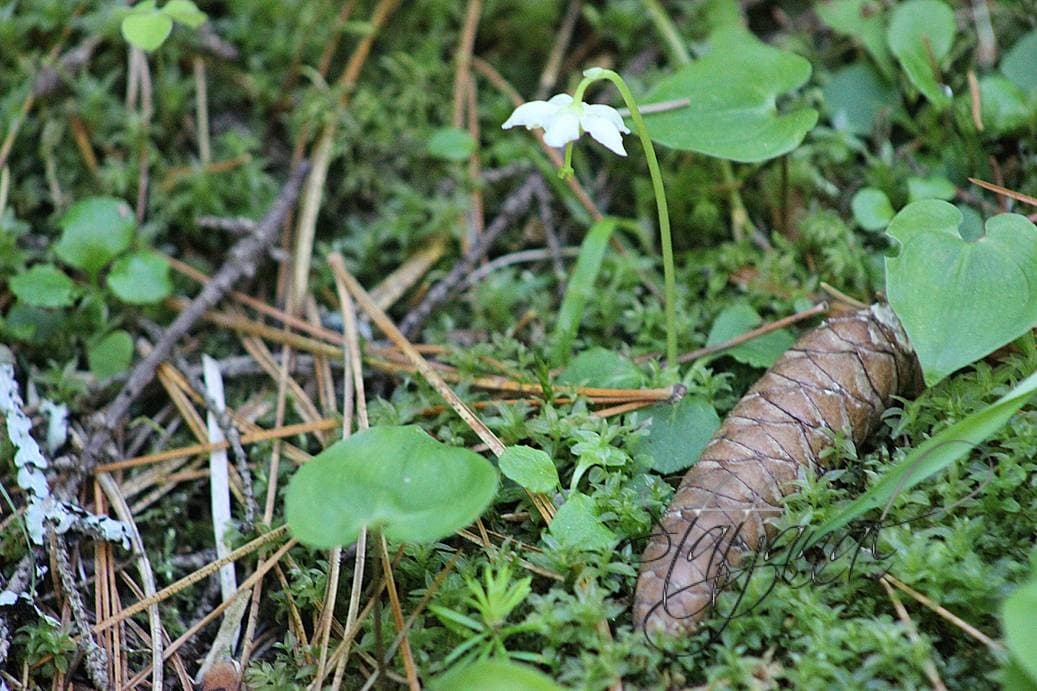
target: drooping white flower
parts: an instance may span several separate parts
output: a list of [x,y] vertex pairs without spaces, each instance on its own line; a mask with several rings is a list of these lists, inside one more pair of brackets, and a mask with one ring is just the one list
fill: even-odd
[[630,133],[618,111],[610,106],[575,102],[568,94],[557,94],[547,101],[531,101],[519,106],[503,124],[502,128],[507,129],[521,125],[527,129],[544,128],[544,140],[549,146],[560,147],[578,139],[582,132],[587,132],[594,139],[618,155],[626,156],[621,135]]

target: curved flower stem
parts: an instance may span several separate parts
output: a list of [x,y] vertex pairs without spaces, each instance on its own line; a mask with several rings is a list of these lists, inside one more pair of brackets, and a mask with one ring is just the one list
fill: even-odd
[[670,366],[677,366],[676,286],[673,252],[667,202],[661,172],[651,138],[633,95],[619,74],[611,70],[600,68],[592,68],[584,71],[584,78],[578,85],[573,98],[575,102],[582,103],[584,94],[589,85],[595,81],[606,80],[615,85],[624,101],[644,149],[650,174],[658,212],[664,274],[665,317],[667,333],[666,364]]

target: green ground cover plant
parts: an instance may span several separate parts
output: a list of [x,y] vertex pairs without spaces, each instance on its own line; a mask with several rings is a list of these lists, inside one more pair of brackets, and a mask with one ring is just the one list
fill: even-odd
[[[557,0],[315,0],[133,3],[0,0],[0,489],[0,688],[183,688],[223,676],[248,688],[635,689],[696,688],[1037,688],[1034,580],[1037,467],[1036,349],[1037,7],[1031,2]],[[800,335],[828,316],[888,300],[918,354],[927,387],[916,399],[896,399],[865,446],[833,433],[823,472],[804,469],[771,528],[780,539],[722,593],[698,629],[677,637],[645,636],[631,617],[641,552],[679,483],[738,400]],[[202,355],[217,359],[222,385],[203,375]]]

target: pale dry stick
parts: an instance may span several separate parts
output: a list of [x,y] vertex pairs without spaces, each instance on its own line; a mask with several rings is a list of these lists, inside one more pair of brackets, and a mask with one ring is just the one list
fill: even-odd
[[[313,370],[322,416],[327,417],[337,415],[338,411],[333,373],[329,359],[323,356],[315,356],[313,360]],[[308,319],[315,324],[320,324],[320,317],[317,304],[311,294],[306,301],[306,314]]]
[[[205,443],[182,447],[96,466],[95,472],[108,472],[175,459],[205,454],[220,448],[229,448],[229,443],[225,441],[216,443]],[[327,418],[310,423],[297,423],[276,428],[243,434],[240,439],[244,445],[299,435],[321,430],[330,430],[341,425],[338,419]]]
[[[400,601],[395,582],[392,565],[388,552],[387,543],[383,533],[378,532],[377,537],[383,571],[383,575],[386,580],[390,603],[390,607],[397,630],[404,634],[400,645],[409,688],[413,691],[420,691],[421,687],[419,683],[408,637],[405,635],[406,629]],[[384,668],[384,663],[379,665],[378,669]]]
[[972,121],[978,132],[984,132],[984,124],[982,118],[982,98],[979,83],[974,70],[967,70],[967,80],[970,96],[970,102]]
[[923,594],[917,591],[890,574],[886,573],[881,578],[896,587],[939,616],[960,629],[973,638],[987,646],[994,654],[1001,654],[1005,652],[1005,647],[953,613]]
[[536,98],[542,100],[546,98],[558,80],[559,73],[565,54],[568,50],[576,23],[580,16],[581,6],[581,0],[569,0],[562,21],[556,34],[553,46],[539,78]]
[[[95,482],[100,486],[117,517],[127,526],[131,544],[136,560],[145,598],[155,597],[156,593],[156,584],[152,567],[133,515],[118,485],[109,473],[99,473],[95,478]],[[152,681],[152,689],[163,689],[163,667],[161,663],[163,650],[163,630],[158,606],[156,602],[147,608],[150,632],[153,642],[151,649],[153,670]]]
[[[123,609],[116,615],[94,625],[89,631],[96,634],[109,628],[186,589],[217,572],[225,564],[232,563],[253,552],[264,545],[287,535],[288,527],[284,525],[254,539],[231,552],[223,558],[215,560],[160,590],[154,594]],[[292,540],[285,544],[294,545],[296,541]],[[246,580],[239,589],[246,584]]]
[[[140,48],[131,47],[131,60],[136,62],[136,74],[140,97],[139,108],[139,115],[141,131],[141,139],[138,150],[138,182],[136,206],[136,218],[138,223],[142,223],[146,211],[148,192],[150,181],[150,166],[148,146],[151,123],[154,111],[152,83],[147,55]],[[135,108],[137,104],[135,102],[131,104]]]
[[296,228],[293,274],[287,307],[289,313],[298,314],[309,286],[309,275],[317,217],[322,201],[327,172],[331,161],[333,145],[341,113],[348,105],[363,66],[382,27],[395,11],[401,0],[379,0],[370,18],[368,32],[357,46],[337,84],[341,90],[337,109],[325,123],[320,137],[313,151],[313,168],[307,180]]
[[493,273],[505,267],[517,264],[550,260],[557,256],[561,258],[572,258],[579,255],[579,247],[560,247],[556,253],[551,249],[535,249],[523,250],[509,254],[500,256],[480,266],[466,277],[464,285],[466,288],[475,285]]
[[824,281],[820,281],[819,286],[824,293],[835,299],[837,303],[843,303],[855,310],[865,309],[870,305],[857,299],[838,289]]
[[[189,640],[199,631],[222,614],[237,598],[245,595],[250,588],[263,578],[266,574],[287,552],[299,543],[292,537],[283,545],[268,559],[260,564],[255,572],[242,582],[232,599],[221,603],[169,645],[164,652],[163,659],[168,659],[185,643]],[[150,670],[145,669],[130,682],[129,687],[135,688]],[[99,626],[108,622],[100,622]],[[242,664],[242,669],[246,668]]]
[[[183,689],[189,689],[193,684],[180,656],[175,653],[169,657]],[[124,570],[118,573],[123,582],[133,595],[139,599],[143,599],[145,595],[141,589]],[[147,633],[136,624],[133,620],[129,619],[124,622],[128,628],[132,628],[141,639],[145,646],[151,646],[150,638]],[[165,647],[171,640],[162,628],[162,643]],[[118,587],[113,584],[113,589]]]
[[356,4],[356,0],[347,0],[336,17],[332,36],[325,45],[322,51],[321,56],[318,62],[318,71],[321,76],[325,76],[330,68],[331,63],[340,41],[343,33],[343,29]]
[[[453,391],[444,380],[414,348],[384,312],[375,305],[365,290],[347,270],[343,259],[339,253],[332,253],[328,258],[328,263],[346,286],[361,308],[407,357],[428,382],[450,405],[462,419],[490,449],[497,457],[504,453],[505,445],[471,410]],[[550,523],[554,513],[554,507],[546,497],[536,493],[530,493],[530,497],[546,523]]]
[[970,176],[968,180],[974,184],[988,190],[1032,206],[1037,206],[1037,198],[1012,190],[1000,185],[984,181]]
[[209,119],[206,72],[204,59],[200,56],[194,56],[193,61],[193,72],[195,81],[197,142],[200,162],[204,166],[211,162],[211,148],[209,126]]
[[[115,576],[110,545],[102,541],[95,543],[94,554],[94,608],[95,620],[101,620],[112,615],[113,603],[111,583]],[[116,686],[120,685],[123,661],[119,639],[120,627],[115,627],[99,637],[101,646],[104,651],[108,664],[108,674]],[[98,483],[93,482],[93,497],[95,513],[99,515],[107,515],[107,506]]]
[[468,176],[471,186],[469,216],[472,242],[482,234],[485,228],[484,203],[482,190],[483,184],[481,168],[481,156],[479,148],[481,137],[478,108],[477,91],[477,81],[473,75],[468,74],[467,102],[468,122],[468,133],[476,144],[469,156],[468,163]]
[[[437,236],[405,261],[378,284],[370,291],[372,298],[381,308],[387,310],[393,305],[431,269],[442,257],[446,249],[446,241],[444,237]],[[334,343],[342,343],[342,337],[336,333],[337,338]]]
[[[344,352],[343,439],[350,434],[350,426],[354,408],[357,413],[357,426],[360,431],[369,427],[356,313],[352,299],[338,272],[333,273],[343,318],[343,335],[346,345]],[[364,525],[358,533],[354,561],[354,568],[345,627],[347,631],[353,628],[357,620],[366,561],[367,529]],[[349,656],[350,644],[344,642],[344,651],[335,669],[333,686],[341,683]],[[317,687],[323,683],[325,655],[328,639],[322,649],[321,665],[316,680]]]
[[10,181],[10,171],[8,166],[3,166],[0,170],[0,216],[2,216],[6,208],[8,197]]
[[456,62],[453,89],[452,126],[459,129],[463,126],[465,113],[465,94],[468,88],[470,64],[482,6],[481,0],[468,0],[464,21],[455,57]]
[[[879,578],[892,604],[912,643],[918,645],[921,641],[914,623],[893,588],[885,578]],[[934,664],[928,657],[923,664],[923,670],[932,685],[934,691],[947,691],[946,687],[942,681]]]
[[[242,669],[247,669],[252,649],[259,612],[259,608],[263,587],[263,580],[258,580],[253,590],[245,632],[243,638],[240,662]],[[268,484],[263,517],[263,522],[269,526],[272,521],[277,490],[282,443],[276,439],[272,446],[268,475],[269,479]],[[275,424],[279,426],[283,424],[286,406],[289,363],[292,353],[291,349],[286,347],[282,351],[281,367],[276,398]],[[261,561],[260,567],[266,567],[267,563]]]

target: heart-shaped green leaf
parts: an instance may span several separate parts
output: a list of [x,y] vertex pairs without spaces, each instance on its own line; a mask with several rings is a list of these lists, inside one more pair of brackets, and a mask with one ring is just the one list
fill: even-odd
[[921,362],[927,384],[932,385],[957,369],[970,363],[1027,332],[1037,323],[1037,228],[1022,215],[1001,214],[986,221],[984,236],[968,241],[958,231],[964,217],[956,207],[942,200],[925,200],[910,204],[900,211],[886,230],[900,245],[899,255],[886,258],[886,285],[889,301],[900,319]]
[[599,346],[595,346],[577,355],[559,376],[557,382],[564,385],[600,387],[609,388],[635,388],[641,385],[643,376],[637,365],[629,359],[618,353]]
[[862,228],[872,231],[884,230],[896,213],[887,195],[881,189],[866,187],[858,191],[854,196],[851,202],[851,209],[855,219]]
[[940,0],[910,0],[897,6],[893,12],[887,34],[889,47],[901,65],[912,84],[936,107],[942,109],[950,104],[951,98],[939,81],[938,66],[950,50],[956,31],[954,12],[949,6]]
[[152,252],[142,251],[123,256],[114,263],[111,271],[107,278],[108,287],[123,301],[130,304],[155,304],[171,294],[173,286],[169,275],[170,271],[169,266],[161,257]]
[[876,120],[883,112],[892,111],[899,103],[899,97],[897,93],[874,68],[864,62],[858,62],[837,70],[823,88],[825,106],[833,125],[838,129],[861,135],[868,135],[874,126]]
[[123,200],[109,197],[90,197],[77,202],[70,207],[60,222],[63,233],[54,251],[62,261],[95,276],[105,265],[129,246],[137,223],[131,209]]
[[382,529],[387,537],[398,541],[424,543],[440,539],[473,522],[490,503],[497,490],[497,475],[491,464],[474,452],[442,444],[415,426],[381,426],[362,431],[329,447],[299,469],[290,482],[286,497],[286,519],[293,533],[301,542],[318,549],[352,543],[364,526]]
[[147,11],[135,11],[124,18],[121,25],[121,32],[126,41],[132,45],[145,51],[152,51],[161,46],[172,31],[173,19],[166,14],[159,11],[151,10]]
[[197,30],[207,19],[207,15],[203,12],[190,0],[170,0],[163,6],[161,11],[175,21]]
[[35,307],[54,308],[66,307],[72,305],[76,297],[77,292],[75,284],[63,271],[51,264],[37,264],[27,271],[14,276],[10,282],[11,291],[21,302]]
[[652,460],[652,466],[656,471],[666,474],[683,470],[697,462],[701,453],[720,424],[720,419],[712,406],[704,400],[689,396],[674,404],[663,403],[651,407],[646,414],[650,422],[647,435],[635,447],[635,452],[647,454]]
[[1037,70],[1033,69],[1037,61],[1037,30],[1032,30],[1015,43],[1003,56],[1000,66],[1000,71],[1015,84],[1029,94],[1037,94]]
[[129,333],[120,329],[110,333],[90,345],[87,350],[87,360],[90,371],[99,380],[103,381],[126,370],[132,360],[133,352],[133,339]]
[[811,65],[805,58],[764,44],[741,26],[727,26],[716,31],[711,38],[712,51],[654,86],[642,100],[644,104],[689,99],[688,106],[644,116],[652,139],[671,148],[693,151],[741,162],[759,162],[779,156],[796,148],[817,121],[818,112],[810,108],[802,108],[786,113],[778,113],[776,98],[805,84],[811,73]]
[[541,450],[525,446],[508,446],[498,460],[501,472],[507,477],[529,491],[543,493],[550,492],[559,486],[559,479],[556,467],[548,454]]
[[467,160],[478,144],[468,131],[457,128],[442,128],[432,133],[428,140],[426,147],[428,153],[435,158],[451,161],[462,161]]

